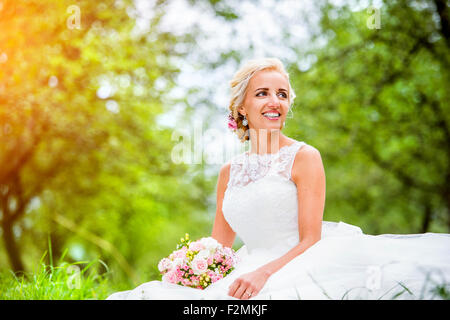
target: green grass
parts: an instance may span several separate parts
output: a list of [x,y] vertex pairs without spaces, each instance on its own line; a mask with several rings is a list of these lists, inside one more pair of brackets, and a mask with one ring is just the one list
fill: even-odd
[[[103,300],[110,294],[116,290],[110,286],[111,279],[109,271],[98,275],[98,267],[109,269],[101,260],[88,262],[82,261],[70,264],[65,262],[60,263],[56,266],[46,265],[41,261],[40,266],[37,271],[21,275],[16,275],[12,272],[5,271],[0,273],[0,300],[89,300],[96,299]],[[399,282],[396,286],[390,289],[377,299],[383,299],[394,300],[400,298],[405,293],[409,292],[408,288]],[[430,289],[434,294],[432,299],[439,299],[450,300],[450,295],[449,284],[445,285],[440,285],[430,286]],[[348,292],[341,297],[327,297],[330,299],[344,300],[349,299]],[[419,296],[412,299],[420,300],[424,298]],[[299,300],[301,299],[299,291],[297,294]]]
[[[112,274],[109,270],[108,266],[99,259],[91,261],[82,261],[70,263],[64,261],[66,250],[55,266],[51,254],[51,246],[49,246],[49,265],[43,262],[47,253],[44,254],[35,270],[19,275],[9,271],[0,272],[0,300],[103,300],[112,293],[120,290],[112,284]],[[410,295],[408,299],[422,300],[425,292],[431,293],[431,299],[437,299],[450,300],[450,283],[440,283],[431,282],[428,274],[420,295],[411,297],[412,292],[401,282],[374,299],[386,299],[390,300],[401,299],[404,294]],[[350,299],[349,293],[355,288],[349,290],[341,297],[331,297],[313,278],[314,282],[318,285],[329,299],[345,300]],[[301,300],[301,292],[296,291],[298,299]],[[359,299],[353,297],[351,299]]]
[[[109,274],[108,268],[101,260],[89,261],[81,261],[74,263],[69,263],[61,261],[54,267],[52,261],[50,265],[43,263],[44,255],[40,261],[39,265],[36,269],[28,273],[16,274],[11,271],[6,271],[0,272],[0,300],[78,300],[105,299],[112,290],[109,286],[108,282]],[[99,268],[103,268],[107,271],[99,275]]]
[[[399,298],[401,299],[403,295],[408,295],[407,299],[416,300],[450,300],[450,283],[444,281],[439,284],[430,278],[430,271],[427,275],[423,284],[419,295],[413,293],[406,285],[399,281],[392,287],[377,297],[375,296],[369,299],[374,300],[395,300]],[[333,297],[327,293],[313,277],[310,273],[309,275],[314,282],[322,291],[327,298],[331,300],[349,300],[349,293],[355,289],[362,289],[369,293],[371,291],[365,287],[356,287],[348,290],[340,297]],[[350,298],[353,300],[363,300],[367,298],[355,296],[357,297]]]

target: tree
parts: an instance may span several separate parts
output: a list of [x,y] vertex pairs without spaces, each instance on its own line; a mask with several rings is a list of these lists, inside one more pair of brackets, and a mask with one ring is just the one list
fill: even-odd
[[[433,230],[445,231],[450,229],[450,166],[449,91],[449,10],[445,1],[394,1],[385,1],[379,9],[365,8],[360,11],[352,11],[348,5],[338,7],[326,2],[321,3],[321,28],[314,38],[316,47],[308,52],[299,52],[302,56],[311,58],[314,62],[310,69],[303,72],[292,66],[295,88],[301,100],[299,106],[307,111],[294,121],[313,137],[321,135],[321,150],[326,150],[328,162],[331,168],[328,177],[332,197],[327,200],[335,211],[345,201],[345,211],[357,220],[365,219],[369,231],[378,232],[391,228],[393,232],[412,230],[427,232],[435,221]],[[381,23],[380,28],[371,28],[369,23],[375,14],[379,14]]]
[[[170,157],[172,145],[170,130],[157,126],[156,117],[167,109],[162,97],[172,86],[178,70],[169,58],[179,56],[174,47],[175,43],[191,41],[189,36],[174,36],[158,29],[158,24],[164,13],[165,1],[157,1],[148,28],[137,28],[138,12],[131,1],[104,1],[100,4],[92,1],[54,1],[4,1],[0,16],[0,54],[2,58],[0,73],[0,222],[4,247],[13,270],[20,271],[25,270],[19,243],[27,237],[19,232],[29,232],[32,246],[46,237],[46,231],[52,235],[54,255],[58,255],[71,238],[66,229],[77,228],[93,240],[99,233],[108,244],[127,245],[118,230],[147,210],[157,218],[169,211],[176,211],[165,219],[173,219],[177,212],[198,211],[205,207],[202,196],[193,195],[197,185],[186,177],[187,167],[172,164]],[[37,201],[42,205],[34,214],[31,207]],[[121,252],[129,258],[133,252],[118,249],[113,252]],[[177,197],[179,203],[171,203],[170,197]],[[104,222],[107,209],[110,220]],[[25,226],[24,219],[32,226]],[[103,249],[112,247],[104,244]]]

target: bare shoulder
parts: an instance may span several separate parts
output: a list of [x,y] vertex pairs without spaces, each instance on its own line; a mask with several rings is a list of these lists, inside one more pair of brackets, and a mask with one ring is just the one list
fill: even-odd
[[320,151],[313,146],[306,144],[297,151],[295,156],[291,174],[292,179],[296,182],[302,180],[305,176],[314,175],[320,174],[324,172],[323,164],[321,156]]
[[221,166],[219,173],[218,182],[219,186],[220,185],[223,187],[227,185],[229,179],[231,163],[231,160]]
[[227,176],[229,175],[231,165],[231,161],[229,161],[227,162],[221,166],[220,171],[220,175]]

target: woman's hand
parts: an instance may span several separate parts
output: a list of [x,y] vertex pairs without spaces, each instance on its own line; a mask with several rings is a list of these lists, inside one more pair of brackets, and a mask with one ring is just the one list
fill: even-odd
[[240,299],[245,300],[255,296],[259,293],[270,276],[269,273],[262,269],[256,269],[258,270],[248,273],[242,275],[238,278],[230,285],[228,295]]

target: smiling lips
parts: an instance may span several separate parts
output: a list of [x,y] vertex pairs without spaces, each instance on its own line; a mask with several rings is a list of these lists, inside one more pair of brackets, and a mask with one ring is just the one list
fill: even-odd
[[276,112],[265,112],[267,113],[263,113],[263,116],[267,118],[269,120],[275,121],[279,119],[280,117],[280,113]]

